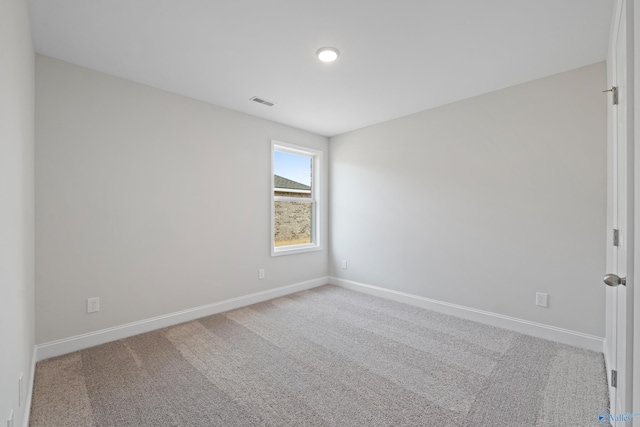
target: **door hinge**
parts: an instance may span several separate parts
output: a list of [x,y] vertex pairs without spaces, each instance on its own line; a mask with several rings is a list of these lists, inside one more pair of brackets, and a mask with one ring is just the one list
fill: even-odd
[[618,88],[614,86],[610,87],[612,88],[602,91],[603,92],[612,92],[612,105],[618,105]]
[[615,388],[617,388],[617,371],[615,370],[611,370],[611,386]]
[[617,229],[613,229],[613,246],[619,246],[619,230]]

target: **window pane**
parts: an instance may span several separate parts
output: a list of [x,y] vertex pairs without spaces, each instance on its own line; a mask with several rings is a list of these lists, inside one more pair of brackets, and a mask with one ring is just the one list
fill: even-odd
[[272,140],[272,167],[273,171],[271,193],[273,208],[271,215],[273,232],[271,238],[271,256],[277,256],[305,252],[322,249],[318,233],[319,213],[319,201],[317,200],[320,181],[318,175],[322,168],[322,152],[305,147],[284,143]]
[[293,194],[301,194],[299,190],[305,190],[308,192],[301,197],[310,197],[310,193],[312,184],[312,158],[308,156],[288,153],[279,151],[274,151],[274,185],[275,189],[282,188],[286,190],[290,190],[286,197],[297,197]]
[[275,226],[274,239],[276,247],[304,244],[308,244],[312,243],[312,214],[313,203],[282,201],[274,201]]

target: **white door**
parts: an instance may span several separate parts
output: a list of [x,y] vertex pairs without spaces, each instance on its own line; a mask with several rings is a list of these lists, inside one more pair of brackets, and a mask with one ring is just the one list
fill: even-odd
[[[624,282],[627,275],[627,259],[632,238],[628,225],[628,184],[629,180],[628,149],[629,143],[627,127],[628,120],[627,63],[627,36],[626,15],[627,0],[618,0],[615,12],[611,44],[611,78],[614,89],[610,95],[609,101],[611,106],[611,177],[612,181],[611,206],[613,228],[609,244],[607,265],[609,270],[604,282],[609,285],[607,291],[607,320],[606,353],[611,404],[610,412],[615,415],[631,412],[628,400],[631,385],[627,378],[627,351],[631,349],[629,338],[630,329],[627,324],[627,287]],[[617,98],[617,104],[612,106],[614,98]],[[617,239],[612,235],[616,229]],[[614,425],[624,425],[613,421]]]

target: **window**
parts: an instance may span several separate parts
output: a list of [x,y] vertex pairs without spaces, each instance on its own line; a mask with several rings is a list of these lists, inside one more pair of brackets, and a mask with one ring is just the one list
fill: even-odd
[[318,250],[321,249],[319,234],[320,222],[320,176],[322,153],[312,149],[284,143],[277,141],[272,141],[272,176],[271,195],[272,199],[271,210],[272,223],[271,242],[271,254],[274,256]]

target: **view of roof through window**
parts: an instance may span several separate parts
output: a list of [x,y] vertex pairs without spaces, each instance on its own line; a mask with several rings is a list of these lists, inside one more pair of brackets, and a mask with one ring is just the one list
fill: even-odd
[[311,186],[311,165],[312,159],[307,156],[288,153],[279,151],[274,151],[274,175],[278,176],[309,187]]

